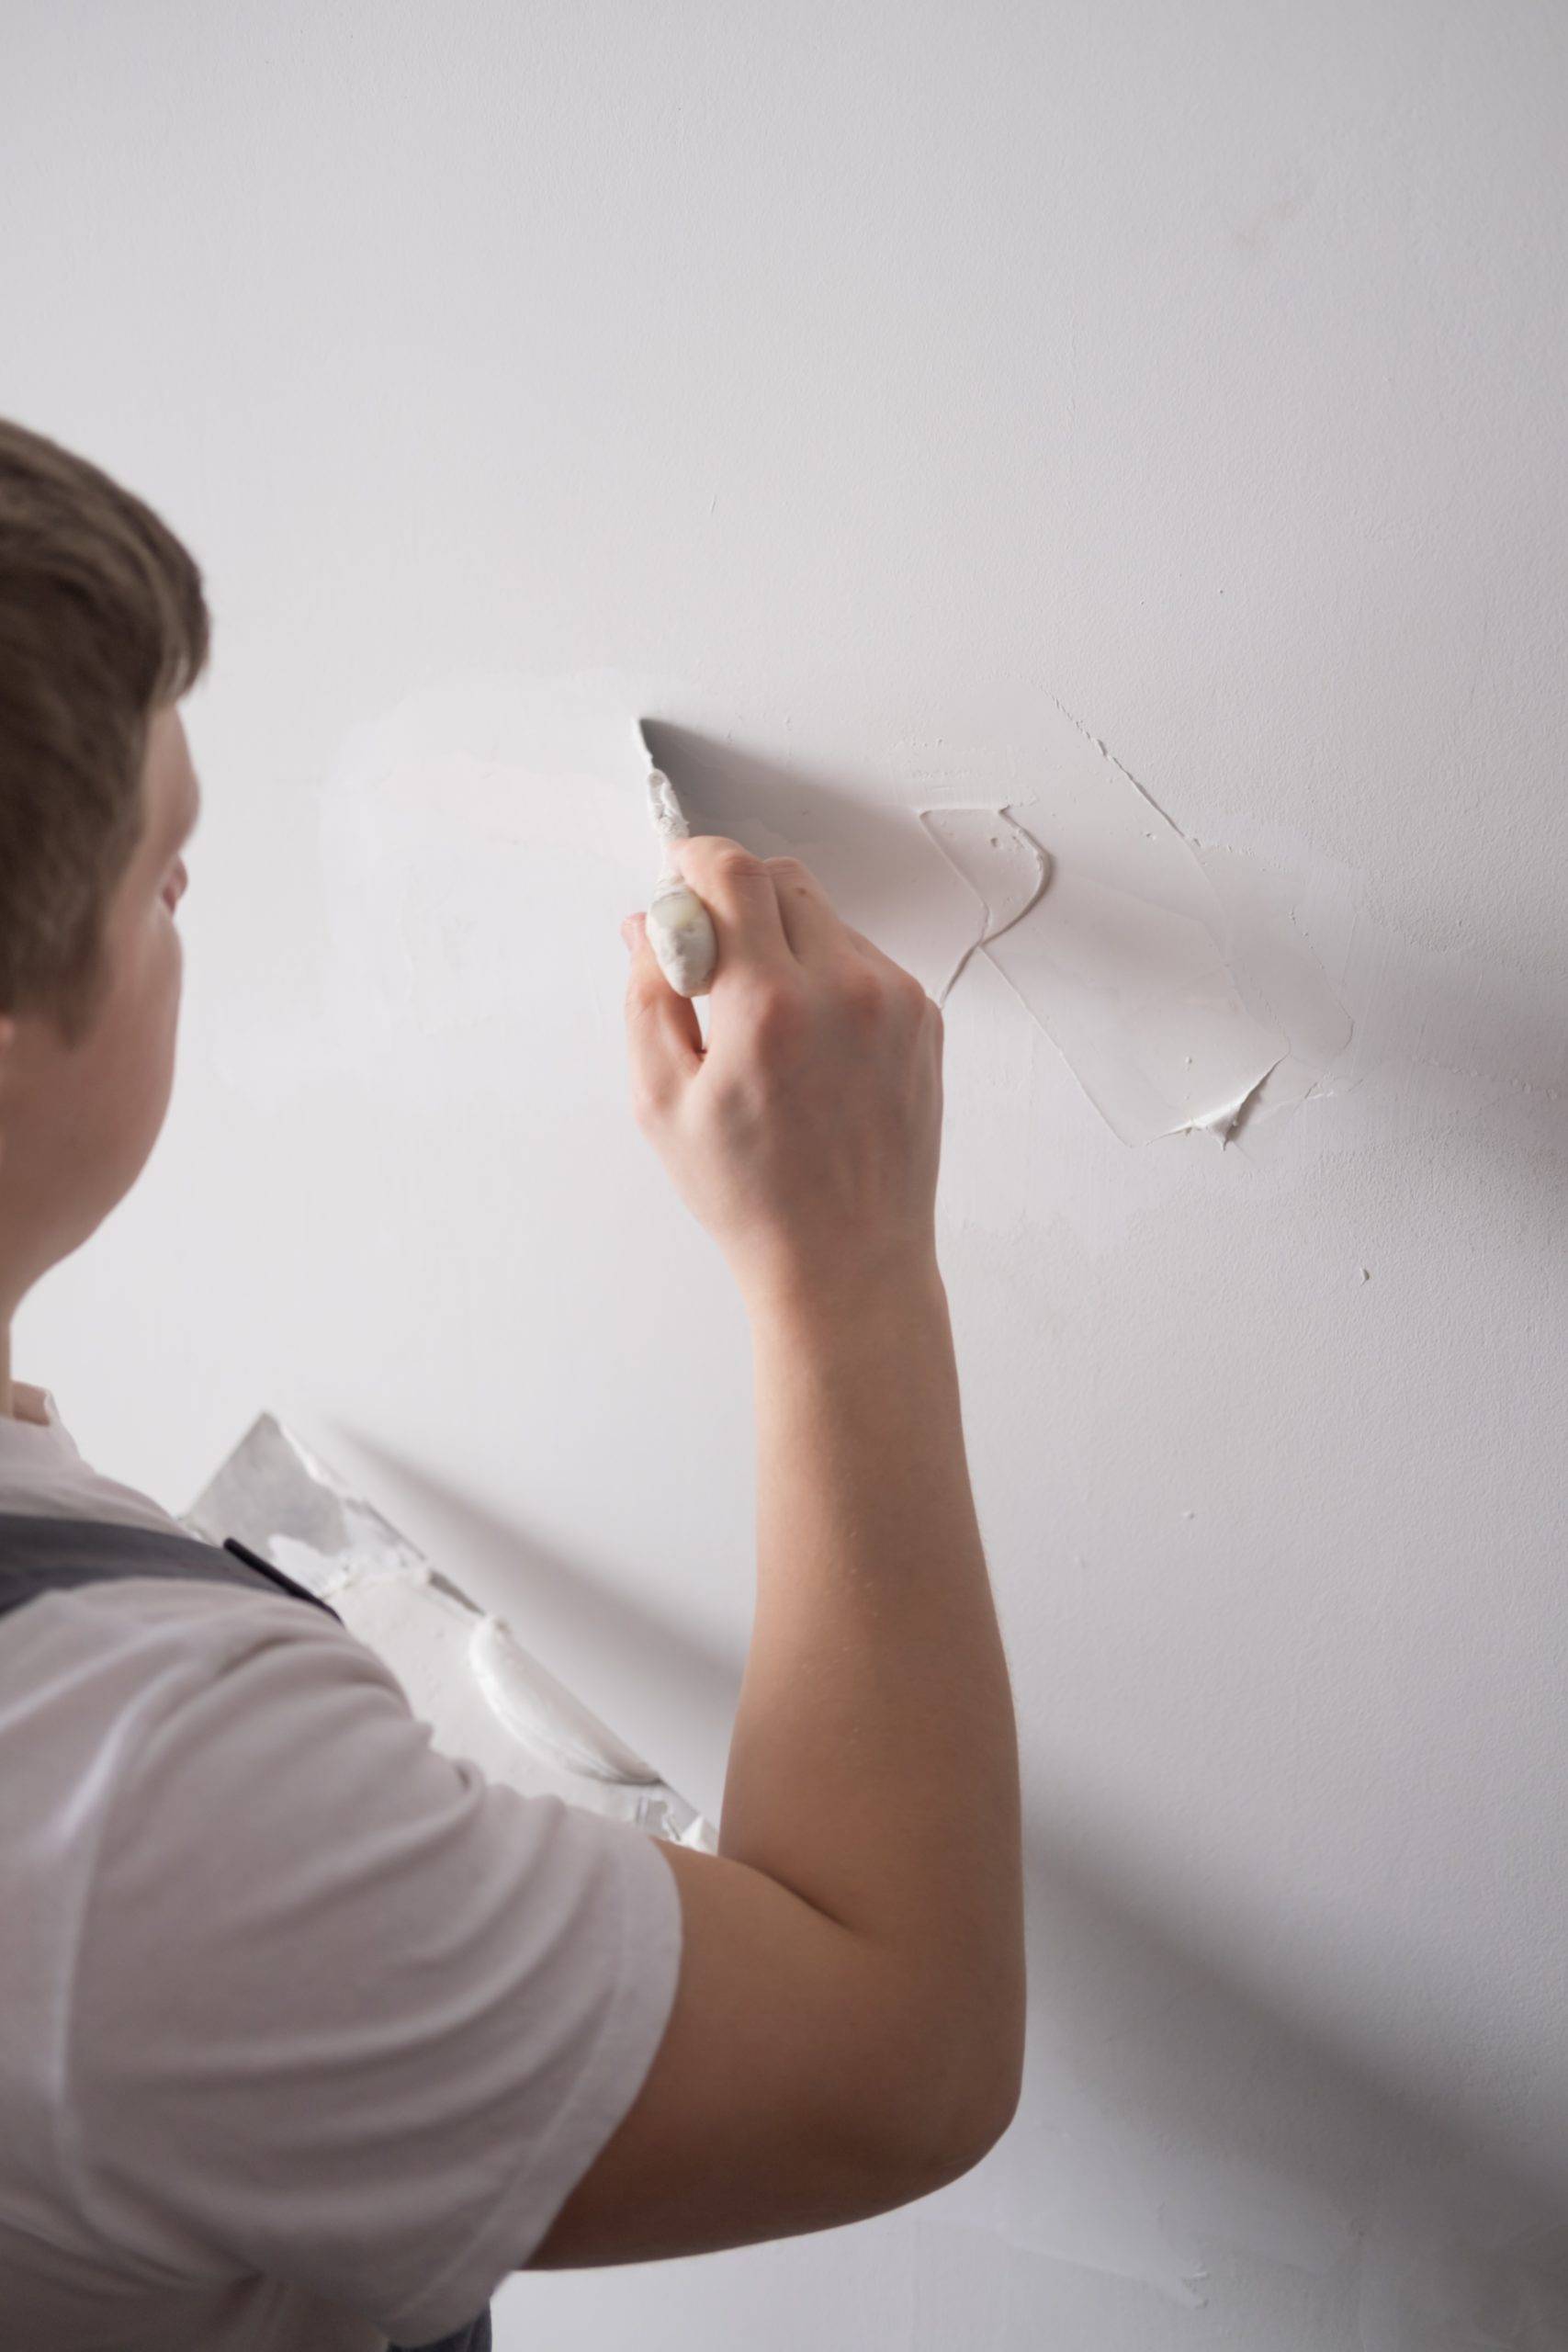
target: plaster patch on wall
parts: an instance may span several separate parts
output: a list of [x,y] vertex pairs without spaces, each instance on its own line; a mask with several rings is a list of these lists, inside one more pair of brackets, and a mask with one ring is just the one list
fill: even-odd
[[1194,851],[1222,905],[1228,927],[1230,967],[1253,1012],[1276,1023],[1287,1040],[1287,1051],[1255,1091],[1245,1115],[1285,1108],[1336,1091],[1335,1067],[1349,1044],[1354,1024],[1309,935],[1295,886],[1279,875],[1268,873],[1234,851],[1194,842]]
[[415,695],[347,737],[323,786],[320,814],[323,873],[339,882],[328,903],[334,1024],[346,1035],[358,1023],[412,1027],[430,1036],[493,1022],[569,977],[587,984],[591,960],[626,908],[646,897],[649,863],[645,806],[626,674],[586,673],[547,680],[468,681]]
[[[962,805],[918,808],[919,852],[904,854],[874,808],[823,793],[795,808],[775,776],[736,771],[719,744],[707,818],[764,855],[789,849],[806,854],[851,919],[864,922],[945,1001],[977,950],[991,957],[1117,1136],[1131,1145],[1187,1129],[1229,1140],[1255,1120],[1321,1092],[1351,1025],[1296,914],[1300,889],[1235,854],[1190,842],[1099,741],[1066,717],[1018,712],[997,750],[932,774]],[[647,890],[646,838],[632,711],[671,699],[669,682],[604,671],[553,677],[471,678],[422,690],[346,736],[322,782],[319,815],[324,920],[319,969],[270,973],[251,1023],[235,1013],[214,1056],[233,1084],[281,1093],[379,1055],[396,1061],[413,1039],[497,1033],[548,994],[577,987],[614,1023],[615,974],[604,978],[604,942]]]
[[1037,903],[1049,879],[1050,863],[1043,850],[1013,818],[1010,810],[962,807],[919,810],[919,821],[950,863],[980,899],[983,911],[975,938],[966,945],[941,988],[936,1001],[942,1006],[976,949],[994,940],[1018,922]]
[[[942,992],[944,999],[976,949],[986,953],[1061,1052],[1089,1097],[1123,1143],[1141,1145],[1178,1132],[1206,1131],[1224,1144],[1261,1111],[1287,1108],[1321,1091],[1329,1067],[1349,1040],[1350,1021],[1294,918],[1287,887],[1228,852],[1201,854],[1099,740],[1062,711],[1067,725],[1042,758],[1044,779],[1002,808],[919,810],[919,821],[982,904],[980,929]],[[1041,858],[1038,885],[1022,903],[1021,843]]]

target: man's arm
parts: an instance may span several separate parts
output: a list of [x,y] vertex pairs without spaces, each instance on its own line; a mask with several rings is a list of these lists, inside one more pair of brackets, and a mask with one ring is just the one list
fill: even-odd
[[806,870],[710,837],[684,845],[683,870],[713,910],[721,955],[706,1053],[690,1005],[669,991],[639,935],[628,998],[637,1117],[737,1273],[752,1324],[759,1461],[757,1612],[728,1770],[717,1857],[666,1847],[683,1911],[682,1971],[670,2024],[638,2098],[531,2258],[541,2267],[643,2259],[761,2240],[852,2220],[915,2198],[969,2167],[1006,2128],[1017,2098],[1024,2029],[1019,1781],[1010,1693],[969,1489],[948,1311],[934,1251],[934,1194],[940,1121],[941,1019],[919,986],[840,920]]

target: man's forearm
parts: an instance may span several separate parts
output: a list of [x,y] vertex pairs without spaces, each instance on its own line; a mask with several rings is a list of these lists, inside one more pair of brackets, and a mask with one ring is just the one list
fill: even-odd
[[975,2016],[977,2048],[1013,2046],[1023,1998],[1017,1747],[1010,1693],[968,1480],[947,1300],[934,1260],[855,1295],[801,1283],[771,1293],[752,1312],[758,1442],[758,1601],[725,1792],[719,1850],[771,1875],[888,1956],[935,2014]]

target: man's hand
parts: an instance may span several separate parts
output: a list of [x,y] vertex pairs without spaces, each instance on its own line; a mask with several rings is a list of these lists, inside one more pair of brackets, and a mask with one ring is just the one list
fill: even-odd
[[917,979],[840,919],[815,877],[795,858],[758,859],[724,836],[697,836],[674,846],[681,872],[710,909],[719,944],[705,1053],[694,1006],[666,984],[637,915],[622,928],[633,956],[626,1001],[634,1112],[687,1204],[718,1244],[749,1302],[808,1285],[862,1284],[934,1261],[934,1208],[942,1107],[942,1015]]

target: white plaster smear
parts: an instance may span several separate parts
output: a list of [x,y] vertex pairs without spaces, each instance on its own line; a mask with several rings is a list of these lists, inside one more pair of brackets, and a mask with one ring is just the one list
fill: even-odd
[[976,948],[989,944],[1021,920],[1039,901],[1050,876],[1050,860],[1007,808],[996,810],[961,807],[919,810],[920,823],[982,903],[978,929],[940,989],[936,1001],[942,1006]]
[[[771,803],[725,820],[751,848],[805,854],[836,899],[946,1000],[976,952],[987,956],[1063,1055],[1091,1103],[1128,1145],[1197,1128],[1227,1141],[1254,1121],[1325,1091],[1351,1024],[1300,921],[1293,888],[1238,854],[1190,842],[1100,744],[1061,712],[1038,710],[974,773],[976,794],[998,771],[1024,785],[1001,807],[977,801],[916,811],[925,854],[907,859],[885,832],[835,824],[809,841]],[[323,783],[319,812],[326,935],[318,990],[285,969],[258,977],[254,1021],[237,1012],[212,1051],[237,1081],[292,1086],[378,1051],[400,1056],[411,1035],[439,1036],[513,1019],[542,995],[602,987],[605,944],[627,906],[647,901],[645,777],[632,713],[675,701],[667,682],[606,671],[554,677],[464,680],[421,692],[347,735]]]
[[1179,1131],[1206,1130],[1224,1143],[1260,1111],[1285,1108],[1321,1090],[1328,1068],[1348,1042],[1352,1025],[1294,916],[1286,887],[1226,852],[1199,852],[1100,742],[1063,712],[1033,790],[999,808],[929,808],[918,812],[921,824],[983,905],[979,931],[942,991],[943,1000],[976,949],[987,954],[1061,1051],[1091,1102],[1123,1142],[1140,1145]]
[[323,782],[319,818],[327,935],[318,1056],[362,1062],[368,1046],[393,1046],[410,1032],[433,1037],[503,1022],[564,990],[589,989],[595,970],[620,954],[615,926],[629,909],[648,903],[649,887],[646,760],[638,753],[635,720],[637,695],[658,706],[658,684],[621,673],[460,682],[420,692],[347,734]]

